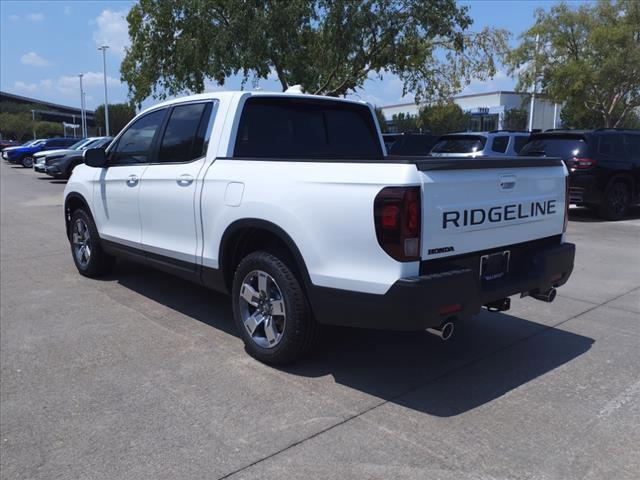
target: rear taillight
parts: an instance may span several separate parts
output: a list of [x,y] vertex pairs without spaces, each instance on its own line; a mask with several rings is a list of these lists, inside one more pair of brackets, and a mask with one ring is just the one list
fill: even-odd
[[568,226],[569,210],[570,199],[569,184],[569,175],[565,176],[565,209],[564,218],[563,233],[566,232]]
[[567,161],[567,165],[569,169],[574,170],[585,170],[590,169],[596,166],[598,162],[594,159],[573,157]]
[[385,252],[398,261],[414,261],[420,259],[421,211],[421,198],[420,187],[386,187],[379,192],[374,201],[374,218],[377,240]]

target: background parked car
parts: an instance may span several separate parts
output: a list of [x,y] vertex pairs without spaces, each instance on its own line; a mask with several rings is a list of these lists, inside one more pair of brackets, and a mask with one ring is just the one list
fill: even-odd
[[111,138],[109,137],[88,137],[90,138],[83,139],[65,149],[51,150],[47,150],[36,153],[33,156],[33,170],[39,172],[45,172],[45,159],[48,158],[52,159],[56,158],[60,158],[69,153],[74,153],[77,151],[82,151],[88,148],[91,148],[104,138]]
[[425,133],[400,133],[398,134],[384,134],[383,137],[387,151],[389,155],[427,156],[440,137],[437,135]]
[[569,190],[571,203],[592,208],[598,212],[604,219],[617,220],[624,218],[630,205],[638,203],[640,199],[640,130],[597,129],[590,131],[566,130],[552,130],[532,135],[531,140],[521,151],[521,155],[541,155],[562,157],[569,170]]
[[6,148],[15,146],[19,145],[17,144],[19,143],[13,140],[0,140],[0,151]]
[[[61,157],[56,156],[55,158],[46,157],[45,173],[56,178],[61,178],[68,179],[71,175],[73,169],[84,161],[84,155],[85,149],[71,152]],[[105,150],[111,142],[113,138],[111,137],[100,137],[102,138],[91,145],[91,149],[100,149]]]
[[431,155],[444,157],[451,156],[463,156],[467,157],[486,156],[509,156],[516,155],[528,141],[530,136],[529,132],[514,131],[506,130],[497,130],[486,132],[468,132],[448,134],[441,136],[431,151]]
[[70,138],[60,138],[40,139],[30,144],[3,150],[3,158],[5,158],[4,154],[7,153],[6,160],[12,163],[20,164],[24,167],[28,168],[32,167],[33,159],[33,154],[45,150],[51,150],[69,147],[81,139],[68,137]]

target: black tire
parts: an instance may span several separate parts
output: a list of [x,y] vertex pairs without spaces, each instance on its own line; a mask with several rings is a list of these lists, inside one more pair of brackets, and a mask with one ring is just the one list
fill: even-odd
[[616,181],[608,186],[603,200],[599,207],[599,213],[602,218],[615,221],[623,219],[627,212],[630,204],[631,196],[631,192],[627,183],[623,181]]
[[[245,349],[251,356],[264,363],[274,365],[283,365],[292,363],[306,355],[312,350],[319,336],[319,327],[313,317],[306,294],[292,268],[274,254],[264,251],[258,251],[249,254],[239,264],[235,272],[233,280],[232,297],[233,313],[235,322],[245,345]],[[272,278],[284,304],[286,315],[278,343],[266,348],[258,344],[245,325],[243,319],[243,310],[241,296],[241,289],[248,276],[257,271],[263,272]]]
[[[90,215],[86,213],[84,209],[77,209],[72,213],[71,218],[69,239],[71,248],[72,257],[79,273],[84,276],[92,278],[103,276],[111,272],[115,264],[115,257],[109,255],[102,250],[98,233],[94,222]],[[89,246],[89,255],[79,255],[78,244],[84,244]],[[80,242],[79,232],[88,233],[87,242]],[[75,229],[80,226],[81,221],[86,227],[86,229]],[[82,260],[86,258],[86,262]]]
[[23,157],[22,156],[21,162],[20,162],[24,169],[25,168],[32,168],[33,164],[33,157],[27,155]]

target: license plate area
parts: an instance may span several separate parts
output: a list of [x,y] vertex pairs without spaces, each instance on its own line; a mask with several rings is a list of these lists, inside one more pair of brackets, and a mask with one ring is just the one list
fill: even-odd
[[504,251],[481,256],[480,261],[480,279],[483,281],[492,281],[504,277],[509,272],[510,254],[509,249]]

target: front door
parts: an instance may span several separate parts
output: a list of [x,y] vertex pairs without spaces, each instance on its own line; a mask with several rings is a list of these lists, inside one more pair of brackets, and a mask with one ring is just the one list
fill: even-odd
[[129,247],[140,248],[141,238],[141,231],[139,207],[139,196],[141,180],[149,162],[155,140],[167,110],[154,111],[141,117],[131,124],[107,152],[108,166],[97,175],[94,187],[94,216],[101,238]]
[[196,193],[207,165],[206,154],[210,129],[215,111],[216,103],[210,101],[176,105],[171,109],[164,132],[158,143],[157,155],[155,161],[147,167],[142,177],[140,192],[141,244],[149,259],[170,264],[192,273],[196,270],[198,242],[198,213]]

